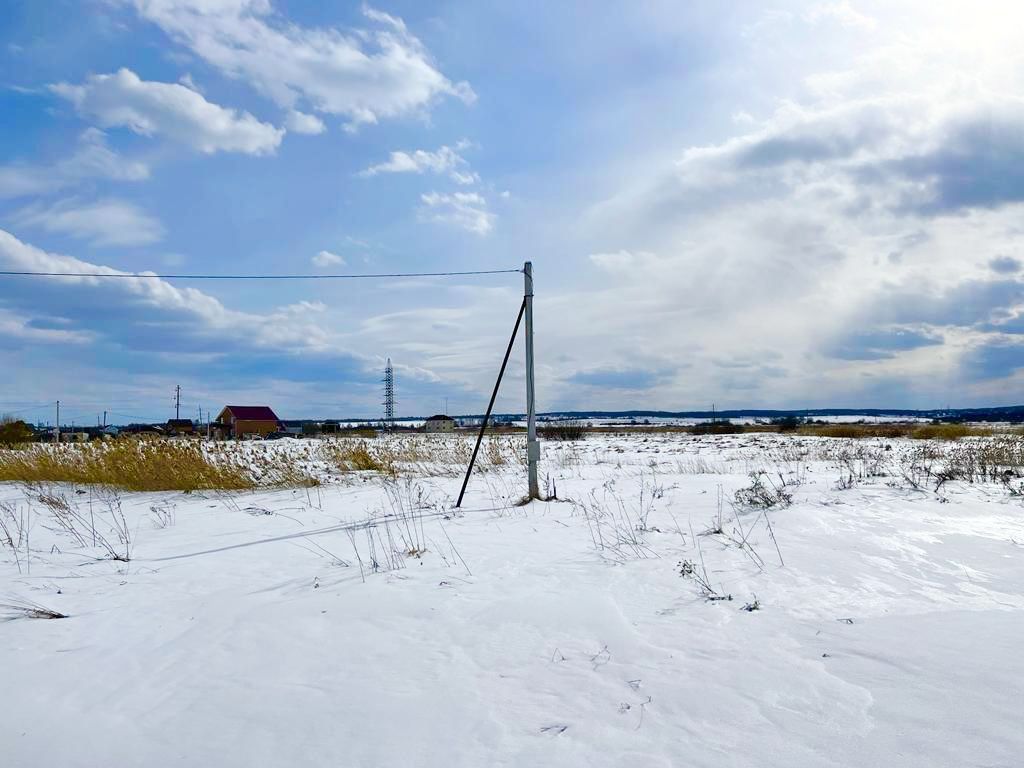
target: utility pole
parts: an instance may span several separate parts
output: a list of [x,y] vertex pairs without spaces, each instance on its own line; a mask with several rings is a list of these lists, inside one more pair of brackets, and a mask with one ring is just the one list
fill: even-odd
[[533,287],[532,262],[527,261],[524,265],[525,345],[526,364],[527,412],[527,448],[529,487],[529,499],[536,499],[540,497],[538,479],[538,464],[540,456],[540,449],[536,431],[535,381],[534,356]]
[[175,392],[175,402],[176,414],[175,419],[178,420],[180,419],[180,393],[181,389],[180,385],[176,385]]
[[56,402],[56,418],[55,439],[56,443],[60,443],[60,402],[58,399]]

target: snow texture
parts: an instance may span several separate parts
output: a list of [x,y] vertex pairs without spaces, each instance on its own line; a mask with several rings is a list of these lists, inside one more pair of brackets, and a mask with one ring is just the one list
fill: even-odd
[[[456,467],[423,468],[391,485],[372,473],[355,473],[317,488],[237,493],[119,493],[86,488],[0,486],[9,521],[26,520],[27,544],[0,549],[0,597],[32,602],[69,616],[47,621],[10,610],[0,617],[0,763],[8,768],[104,766],[619,766],[921,766],[1016,766],[1024,757],[1021,702],[1024,698],[1024,517],[1021,499],[999,483],[947,483],[938,490],[913,488],[891,475],[842,483],[837,440],[761,435],[709,436],[616,434],[573,444],[546,443],[542,476],[559,499],[517,506],[525,469],[514,461],[474,476],[463,511],[450,509],[461,480]],[[85,528],[83,545],[39,494],[62,497],[129,561],[114,560]],[[793,497],[769,508],[736,504],[734,494],[763,470],[762,482]],[[906,441],[863,442],[892,457],[911,449]]]

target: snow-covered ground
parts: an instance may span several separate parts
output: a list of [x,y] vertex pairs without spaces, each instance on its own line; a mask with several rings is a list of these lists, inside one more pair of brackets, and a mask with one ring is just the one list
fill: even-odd
[[[389,484],[375,474],[355,473],[317,488],[239,493],[105,493],[85,488],[0,486],[8,528],[23,528],[19,553],[0,548],[0,598],[27,600],[69,615],[60,621],[19,617],[0,622],[0,764],[8,768],[95,766],[786,766],[1020,766],[1024,760],[1024,656],[1024,501],[1000,482],[914,487],[894,467],[921,444],[768,436],[615,435],[544,447],[543,485],[559,499],[515,506],[524,489],[523,466],[509,461],[474,477],[461,512],[450,508],[461,481],[454,466],[424,466]],[[735,501],[758,471],[769,502],[791,493],[769,508]]]

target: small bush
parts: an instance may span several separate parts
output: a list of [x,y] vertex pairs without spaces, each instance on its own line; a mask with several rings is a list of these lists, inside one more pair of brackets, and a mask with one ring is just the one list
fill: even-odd
[[774,427],[780,432],[788,432],[795,431],[803,422],[803,420],[795,416],[785,416],[770,420],[769,424]]
[[703,422],[693,425],[687,429],[691,434],[698,435],[706,435],[735,434],[742,433],[746,430],[743,425],[733,423],[727,420],[722,421]]
[[0,417],[0,445],[11,446],[29,442],[32,439],[33,433],[30,427],[23,421],[14,419],[8,416]]
[[767,473],[759,472],[750,473],[751,485],[736,491],[734,497],[737,504],[744,506],[764,508],[769,508],[777,506],[785,507],[790,505],[792,501],[792,495],[786,488],[786,481],[779,475],[777,485]]
[[540,436],[549,440],[572,441],[576,441],[584,439],[586,433],[586,429],[582,421],[575,420],[559,422],[551,422],[538,427],[537,431]]

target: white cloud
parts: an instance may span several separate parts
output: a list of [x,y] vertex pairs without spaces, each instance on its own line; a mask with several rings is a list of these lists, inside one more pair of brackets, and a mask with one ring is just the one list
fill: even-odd
[[[19,340],[35,344],[42,343],[65,344],[87,344],[94,340],[94,335],[89,332],[50,327],[35,327],[30,324],[30,318],[21,316],[13,312],[0,308],[0,335],[7,340]],[[53,318],[46,318],[52,322]]]
[[818,23],[822,21],[829,20],[836,22],[845,27],[861,28],[867,30],[874,29],[877,25],[877,20],[855,9],[848,0],[840,0],[836,2],[821,3],[812,7],[804,16],[810,23]]
[[288,114],[286,121],[286,125],[288,129],[296,133],[302,134],[315,135],[322,133],[326,130],[325,124],[316,116],[295,110],[291,110]]
[[203,89],[196,83],[190,73],[186,73],[179,78],[179,82],[191,90],[201,94],[204,93]]
[[0,167],[0,198],[14,198],[48,193],[65,185],[67,181],[52,168],[40,168],[32,166],[15,164]]
[[45,194],[69,187],[89,178],[103,178],[119,181],[139,181],[149,178],[149,167],[143,162],[126,160],[107,146],[103,132],[91,127],[80,136],[78,146],[72,155],[50,166],[28,165],[14,165],[0,166],[0,199]]
[[468,163],[458,152],[470,145],[467,141],[460,141],[455,147],[443,146],[436,151],[416,150],[411,152],[403,151],[393,151],[386,162],[374,165],[360,172],[359,176],[370,177],[385,173],[412,173],[421,174],[427,172],[447,175],[458,184],[469,185],[479,181],[479,176],[469,168]]
[[149,179],[149,168],[143,162],[126,160],[108,147],[103,132],[95,128],[90,128],[81,134],[78,151],[62,165],[60,170],[76,178],[97,177],[121,181],[136,181]]
[[448,194],[434,191],[420,196],[424,206],[421,210],[421,217],[433,221],[449,224],[479,235],[487,235],[493,228],[497,216],[488,210],[486,199],[478,193],[465,193],[459,192]]
[[162,135],[207,154],[219,151],[238,152],[260,155],[274,153],[286,131],[260,121],[248,113],[222,107],[206,100],[201,94],[180,83],[166,83],[142,80],[131,70],[123,68],[112,74],[90,76],[82,86],[60,83],[49,86],[52,91],[72,102],[80,114],[96,120],[104,127],[122,126],[145,136]]
[[314,265],[318,267],[325,268],[332,266],[345,266],[345,259],[341,256],[326,250],[322,250],[313,256],[311,260]]
[[[224,348],[224,339],[249,349],[279,352],[284,347],[296,353],[326,353],[335,349],[319,321],[325,305],[310,303],[282,307],[264,315],[228,309],[217,299],[195,288],[180,288],[162,279],[114,279],[82,276],[42,279],[32,285],[33,290],[65,295],[72,291],[75,299],[69,310],[77,313],[69,330],[105,335],[116,341],[124,331],[137,323],[148,323],[149,346],[165,326],[173,329],[174,348],[184,353],[193,348],[210,354]],[[113,274],[131,274],[68,256],[47,252],[22,241],[0,228],[0,264],[6,269],[27,271]],[[37,302],[27,290],[24,295],[12,296],[9,302],[12,306],[24,299],[27,308],[36,308]],[[116,307],[114,322],[104,325],[111,307]],[[128,334],[132,343],[138,343],[134,336]]]
[[[1014,334],[1024,310],[1024,286],[1018,275],[993,274],[989,263],[998,254],[1020,255],[1019,220],[1024,214],[1024,103],[1020,97],[1022,56],[1005,19],[923,5],[910,31],[881,16],[873,33],[887,38],[836,57],[830,48],[799,64],[806,70],[766,119],[749,118],[770,108],[760,93],[735,129],[745,135],[667,151],[661,159],[613,177],[607,199],[580,218],[594,283],[590,290],[539,299],[539,317],[556,316],[560,321],[545,328],[547,348],[565,351],[571,365],[610,368],[646,349],[652,370],[683,361],[687,368],[659,382],[644,400],[683,407],[704,406],[712,396],[738,404],[791,407],[896,403],[926,407],[951,398],[964,404],[986,398],[966,354],[986,335]],[[571,384],[545,383],[549,398],[574,398]],[[777,82],[779,71],[765,71],[749,88]],[[773,51],[801,44],[781,31]],[[768,60],[752,41],[752,62]],[[609,398],[607,404],[630,407],[630,398]],[[794,24],[791,34],[807,36],[807,25]],[[759,68],[737,54],[744,72]],[[907,329],[928,343],[912,344]],[[735,95],[722,99],[735,110]],[[791,82],[788,59],[781,68]]]
[[301,105],[307,110],[348,117],[350,127],[423,111],[441,96],[453,95],[469,102],[476,98],[467,83],[453,83],[439,71],[428,51],[398,18],[365,7],[363,13],[373,28],[357,30],[299,26],[278,18],[267,0],[133,0],[137,11],[200,57],[232,77],[243,78],[281,106],[292,110]]
[[608,272],[620,272],[649,265],[657,260],[656,255],[646,252],[632,252],[625,250],[615,252],[590,254],[589,259],[598,267]]
[[12,218],[18,226],[39,228],[48,232],[65,235],[88,241],[98,246],[135,246],[151,244],[163,238],[164,230],[160,222],[131,203],[113,198],[83,204],[73,200],[60,201],[49,206],[31,206],[15,213]]

